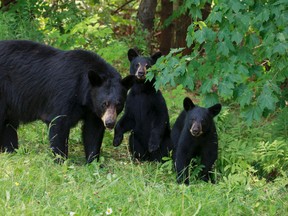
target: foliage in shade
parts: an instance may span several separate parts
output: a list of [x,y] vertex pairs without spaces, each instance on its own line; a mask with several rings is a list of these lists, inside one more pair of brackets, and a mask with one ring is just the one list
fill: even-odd
[[[213,1],[213,5],[211,13],[205,21],[201,21],[201,9],[206,2],[212,2],[205,0],[186,0],[181,9],[189,12],[190,16],[194,20],[187,30],[187,46],[194,48],[191,54],[184,56],[181,55],[181,49],[171,50],[170,54],[160,60],[152,69],[149,79],[156,75],[157,81],[155,87],[160,88],[169,84],[173,86],[180,84],[187,88],[204,96],[204,103],[207,105],[213,104],[217,100],[228,102],[234,101],[240,105],[242,118],[243,116],[250,125],[253,120],[259,120],[262,116],[274,111],[277,107],[281,107],[285,106],[285,99],[288,95],[286,90],[280,84],[287,83],[288,75],[288,29],[287,25],[288,21],[287,1],[276,0],[256,1],[252,0],[246,1],[233,1],[229,0],[217,1]],[[200,83],[200,88],[195,87]]]
[[[143,31],[132,31],[136,26],[137,22],[133,19],[129,19],[129,16],[133,16],[133,13],[126,14],[126,20],[121,13],[114,13],[125,1],[77,1],[48,1],[31,0],[27,1],[19,0],[15,4],[11,4],[7,10],[4,8],[0,10],[0,40],[11,39],[25,39],[45,43],[58,48],[66,50],[73,49],[83,49],[95,51],[106,60],[120,68],[120,72],[124,75],[129,74],[126,70],[129,66],[129,62],[120,62],[119,59],[126,59],[127,50],[135,45],[144,50],[147,44],[143,36]],[[129,8],[135,8],[139,5],[134,2],[129,4]]]

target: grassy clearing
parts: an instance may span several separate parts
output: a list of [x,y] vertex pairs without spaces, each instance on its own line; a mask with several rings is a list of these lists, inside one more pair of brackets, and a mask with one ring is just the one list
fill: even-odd
[[[186,215],[278,215],[287,215],[288,209],[288,135],[287,108],[280,113],[260,123],[256,123],[251,127],[247,127],[246,123],[242,122],[235,108],[224,107],[217,119],[217,125],[219,136],[219,158],[216,163],[215,168],[216,184],[214,185],[197,180],[195,172],[191,172],[191,186],[177,185],[175,174],[172,170],[172,161],[170,160],[163,164],[157,163],[135,163],[130,160],[127,147],[128,133],[121,146],[116,148],[112,147],[113,132],[107,131],[104,138],[100,162],[95,161],[89,165],[85,165],[85,160],[81,137],[81,124],[70,132],[69,148],[69,159],[62,165],[53,163],[54,158],[49,148],[47,127],[41,121],[19,127],[19,137],[20,147],[17,153],[11,154],[4,153],[0,154],[0,215],[94,215],[105,215],[108,208],[112,209],[112,215],[138,215],[142,216],[159,215],[171,216]],[[186,94],[181,87],[164,94],[169,108],[172,125],[178,115],[184,97],[178,97]],[[266,181],[271,172],[273,181]]]
[[[113,132],[106,132],[102,150],[102,155],[99,163],[95,162],[89,165],[85,165],[84,151],[81,142],[80,126],[72,130],[70,137],[69,159],[62,165],[54,164],[47,139],[47,128],[40,121],[35,123],[21,127],[19,131],[20,148],[16,154],[0,154],[0,182],[1,186],[0,197],[0,215],[106,215],[107,208],[112,208],[112,215],[285,215],[288,211],[288,181],[287,176],[280,176],[271,182],[257,176],[249,165],[246,170],[239,161],[228,163],[222,161],[236,159],[229,155],[221,154],[216,166],[217,183],[214,185],[193,179],[189,187],[175,184],[175,174],[170,170],[171,160],[162,165],[158,163],[134,163],[130,160],[126,144],[128,139],[118,148],[114,148],[111,143],[113,136]],[[236,132],[222,125],[220,119],[218,124],[221,131],[226,129],[225,133],[220,131],[220,145],[225,146],[223,142],[233,144],[237,138],[232,138],[233,142],[227,138],[228,134],[244,133],[244,131],[236,129]],[[247,130],[246,135],[239,143],[254,140],[253,131]],[[243,157],[243,162],[247,161],[242,153],[243,149],[239,145],[239,157]],[[233,170],[228,166],[234,163],[241,168]],[[226,154],[231,154],[232,150],[228,149]],[[260,137],[261,131],[258,127],[258,132]],[[232,119],[225,117],[225,121]]]

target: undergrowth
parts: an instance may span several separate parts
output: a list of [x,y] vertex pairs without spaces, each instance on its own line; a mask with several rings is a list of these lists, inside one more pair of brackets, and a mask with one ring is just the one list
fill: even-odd
[[[219,136],[219,156],[213,171],[216,180],[216,184],[202,182],[196,177],[201,168],[196,166],[191,169],[191,186],[176,185],[176,178],[171,158],[167,158],[164,164],[147,162],[143,163],[135,162],[130,159],[127,146],[128,138],[127,134],[121,146],[117,148],[112,147],[113,132],[107,131],[104,138],[100,160],[89,165],[85,165],[85,160],[81,137],[81,123],[71,131],[69,143],[69,159],[61,165],[55,164],[54,157],[49,149],[48,137],[48,129],[43,123],[37,122],[20,127],[19,132],[20,149],[16,153],[10,154],[4,153],[0,154],[0,179],[1,183],[0,200],[0,211],[2,215],[105,215],[108,208],[112,209],[112,215],[284,215],[288,210],[288,198],[287,194],[288,186],[287,169],[288,157],[287,137],[283,131],[279,134],[275,129],[279,127],[283,128],[283,118],[275,117],[261,123],[255,123],[252,127],[248,127],[238,119],[237,110],[224,106],[223,111],[216,120]],[[182,104],[175,103],[174,108],[170,110],[171,119],[178,115]],[[164,93],[168,104],[172,103],[170,97],[174,100],[173,93],[168,96]]]

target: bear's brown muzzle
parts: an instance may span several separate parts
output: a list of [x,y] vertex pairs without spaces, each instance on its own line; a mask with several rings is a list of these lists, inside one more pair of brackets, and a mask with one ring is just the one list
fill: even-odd
[[112,130],[114,127],[116,123],[117,115],[116,108],[113,106],[109,106],[106,110],[101,119],[102,119],[104,126],[108,129]]

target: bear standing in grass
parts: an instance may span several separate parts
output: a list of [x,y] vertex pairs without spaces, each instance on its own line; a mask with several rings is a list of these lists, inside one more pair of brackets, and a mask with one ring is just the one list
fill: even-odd
[[128,58],[130,62],[130,74],[135,75],[136,76],[136,80],[127,97],[124,114],[115,127],[114,146],[120,145],[123,139],[123,134],[128,131],[132,131],[129,138],[129,149],[133,157],[141,161],[145,160],[152,161],[161,161],[163,156],[168,156],[169,152],[172,148],[172,143],[170,137],[170,128],[168,112],[165,101],[160,91],[156,91],[153,85],[155,80],[150,81],[146,80],[146,70],[154,64],[161,55],[160,51],[149,57],[139,56],[137,52],[133,49],[128,50]]
[[189,173],[188,171],[191,160],[199,155],[201,159],[201,164],[204,166],[201,175],[201,179],[207,182],[209,179],[209,173],[211,170],[213,165],[217,158],[218,152],[218,139],[215,125],[213,119],[221,110],[221,105],[217,104],[208,108],[205,108],[194,105],[191,99],[186,97],[183,102],[184,110],[179,116],[176,121],[172,129],[171,136],[174,146],[173,159],[174,159],[177,175],[177,179],[178,183],[182,183],[189,184]]
[[0,147],[2,151],[13,152],[18,146],[17,129],[20,123],[26,123],[38,120],[44,121],[49,127],[49,137],[52,149],[55,154],[67,157],[68,153],[68,142],[69,132],[72,127],[76,125],[78,121],[83,120],[82,134],[86,158],[88,163],[99,157],[105,127],[111,129],[114,127],[117,116],[123,109],[128,89],[133,85],[134,80],[134,76],[128,76],[123,80],[117,71],[100,57],[94,53],[82,50],[66,51],[59,50],[52,47],[29,41],[0,41]]

